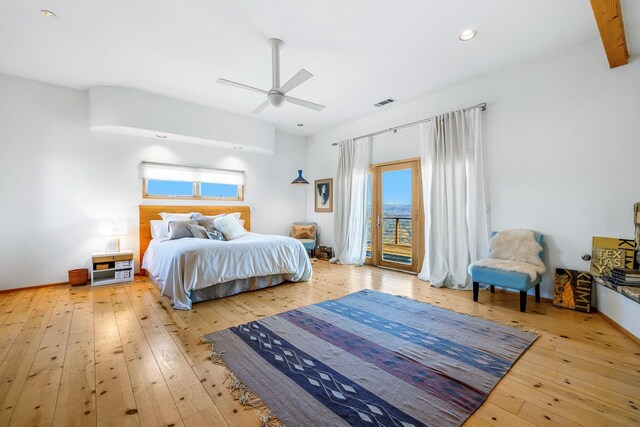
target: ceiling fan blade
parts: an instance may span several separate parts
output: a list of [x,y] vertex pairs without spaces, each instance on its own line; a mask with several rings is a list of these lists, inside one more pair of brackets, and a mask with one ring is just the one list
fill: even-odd
[[269,102],[270,101],[266,100],[261,104],[260,104],[257,108],[253,110],[251,114],[258,114],[262,112],[269,104]]
[[303,69],[301,69],[282,86],[279,91],[285,94],[296,87],[304,82],[314,75]]
[[296,98],[289,96],[285,96],[285,100],[288,102],[295,104],[318,111],[321,111],[325,106],[307,101]]
[[217,79],[217,83],[235,87],[252,91],[257,92],[263,94],[268,94],[268,91],[267,91],[257,88],[243,84],[235,82],[221,78]]

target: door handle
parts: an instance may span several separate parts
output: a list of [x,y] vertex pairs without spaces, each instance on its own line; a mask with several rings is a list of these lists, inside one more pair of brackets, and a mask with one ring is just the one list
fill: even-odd
[[381,220],[380,216],[377,216],[376,224],[378,228],[379,228],[381,224]]

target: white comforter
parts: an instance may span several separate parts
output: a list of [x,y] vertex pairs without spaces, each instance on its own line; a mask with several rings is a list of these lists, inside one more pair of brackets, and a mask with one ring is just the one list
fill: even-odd
[[312,275],[311,263],[302,242],[290,237],[249,233],[232,241],[221,241],[192,238],[174,240],[152,239],[144,255],[142,268],[146,269],[165,295],[172,297],[175,309],[190,309],[192,303],[189,297],[191,291],[238,279],[281,274],[289,281],[308,281]]

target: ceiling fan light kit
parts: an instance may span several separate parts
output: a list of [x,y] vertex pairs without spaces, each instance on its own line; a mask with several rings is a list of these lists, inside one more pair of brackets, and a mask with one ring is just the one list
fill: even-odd
[[300,70],[283,85],[280,85],[280,50],[284,44],[282,40],[273,37],[266,42],[272,49],[272,88],[268,91],[225,79],[221,78],[217,80],[218,83],[256,92],[266,95],[268,99],[251,112],[254,114],[259,114],[268,106],[280,107],[285,101],[294,104],[317,111],[321,111],[325,106],[285,95],[290,91],[312,77],[314,75],[303,69]]
[[285,100],[284,94],[281,93],[275,90],[271,90],[268,94],[268,99],[269,103],[275,107],[279,107],[280,106],[284,103],[284,98]]

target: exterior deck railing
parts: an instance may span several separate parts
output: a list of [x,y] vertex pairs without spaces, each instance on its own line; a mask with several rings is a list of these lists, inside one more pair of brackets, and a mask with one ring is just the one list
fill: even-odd
[[[393,244],[398,245],[406,246],[410,246],[410,244],[405,244],[399,243],[399,241],[400,221],[407,221],[411,222],[412,218],[408,217],[385,216],[382,218],[383,222],[387,220],[394,221],[394,229],[395,231],[394,240]],[[384,237],[383,239],[383,244],[384,242]]]
[[[401,242],[401,221],[409,221],[409,226],[412,218],[408,217],[390,216],[385,216],[382,219],[383,223],[383,227],[388,229],[385,225],[392,221],[394,232],[391,239],[387,238],[386,239],[383,233],[382,250],[383,256],[386,260],[387,256],[388,256],[394,260],[403,263],[411,262],[412,252],[412,246],[410,242]],[[370,242],[367,242],[367,256],[370,256],[371,246]],[[386,237],[389,237],[388,233]]]

